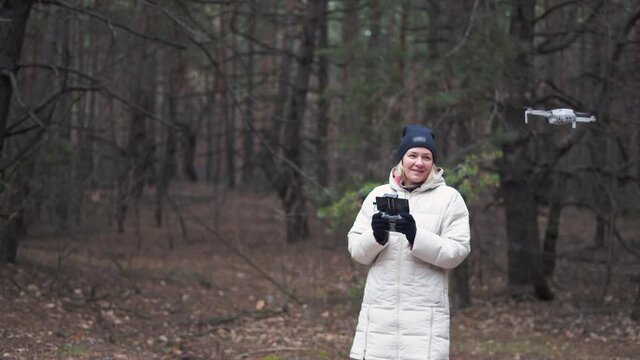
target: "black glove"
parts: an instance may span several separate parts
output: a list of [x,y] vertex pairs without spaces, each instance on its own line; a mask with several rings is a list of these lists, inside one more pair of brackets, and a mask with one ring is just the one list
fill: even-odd
[[414,242],[417,230],[415,221],[413,217],[408,213],[400,213],[401,219],[397,220],[395,224],[395,231],[405,234],[412,248]]
[[374,214],[372,218],[371,225],[375,239],[380,245],[384,245],[388,242],[387,232],[390,228],[388,221],[382,217],[382,213],[378,212],[378,213]]

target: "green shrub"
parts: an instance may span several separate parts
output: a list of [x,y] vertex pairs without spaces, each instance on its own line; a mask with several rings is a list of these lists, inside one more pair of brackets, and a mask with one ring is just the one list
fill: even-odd
[[487,191],[496,189],[499,185],[499,176],[496,172],[488,170],[487,164],[492,162],[502,156],[502,152],[498,150],[489,150],[476,154],[472,154],[465,157],[463,161],[451,169],[447,169],[445,176],[447,183],[458,190],[466,200],[471,202],[476,201]]
[[348,189],[336,200],[317,210],[317,214],[319,218],[328,220],[330,225],[330,232],[335,235],[341,235],[347,232],[352,224],[366,196],[379,184],[375,183],[366,183],[356,189]]

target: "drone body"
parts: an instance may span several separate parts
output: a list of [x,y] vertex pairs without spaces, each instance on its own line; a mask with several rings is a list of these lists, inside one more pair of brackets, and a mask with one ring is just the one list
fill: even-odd
[[582,122],[587,123],[596,121],[595,115],[588,113],[579,112],[575,112],[571,109],[556,109],[547,111],[545,110],[535,110],[530,108],[526,108],[525,113],[525,123],[528,123],[528,115],[534,115],[543,116],[547,118],[549,123],[555,125],[561,125],[571,123],[573,128],[575,128],[577,122]]

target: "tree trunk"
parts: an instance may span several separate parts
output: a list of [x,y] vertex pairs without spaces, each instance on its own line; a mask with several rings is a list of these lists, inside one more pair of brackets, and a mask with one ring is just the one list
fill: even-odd
[[[55,200],[56,220],[58,228],[62,231],[68,231],[70,226],[71,210],[79,206],[81,197],[80,190],[76,185],[77,181],[74,171],[69,169],[74,169],[74,154],[70,151],[61,146],[54,151],[58,152],[63,166],[55,169],[53,182],[57,183]],[[68,17],[58,9],[51,13],[52,20],[50,30],[54,37],[50,39],[53,52],[47,55],[44,59],[65,67],[70,67],[71,62],[70,51],[70,33]],[[61,98],[58,105],[53,108],[55,112],[50,115],[55,118],[54,123],[58,125],[58,130],[56,134],[61,144],[70,144],[74,147],[79,147],[78,136],[72,136],[71,127],[73,123],[69,113],[72,112],[72,99],[67,96]],[[54,78],[50,77],[43,87],[44,89],[61,88],[67,87],[67,73],[60,77]],[[85,103],[81,101],[77,106],[83,108],[77,113],[87,118],[89,115]],[[47,95],[43,94],[42,99]]]
[[198,177],[195,165],[197,142],[197,135],[195,130],[191,126],[187,124],[182,124],[182,140],[184,145],[183,152],[183,172],[187,179],[195,183],[198,179]]
[[507,230],[508,280],[510,285],[523,285],[530,284],[532,263],[531,251],[528,247],[530,232],[537,213],[533,189],[526,187],[526,164],[519,159],[523,156],[516,156],[514,152],[521,151],[517,146],[508,146],[503,146],[504,161],[509,163],[502,163],[500,176],[501,182],[500,187],[504,200]]
[[[247,87],[245,101],[243,143],[243,180],[253,179],[255,164],[254,143],[256,134],[254,132],[254,107],[256,106],[255,93],[255,81],[254,77],[255,69],[255,55],[254,42],[250,39],[247,43],[247,62],[246,67]],[[248,19],[247,29],[248,35],[252,40],[256,35],[256,22],[258,21],[256,11],[256,0],[249,0],[250,13]]]
[[[161,176],[158,180],[167,183],[177,175],[177,164],[176,157],[178,137],[179,135],[186,136],[182,133],[188,129],[188,126],[180,127],[180,111],[178,110],[179,100],[175,94],[169,94],[166,99],[168,110],[169,122],[175,127],[164,127],[165,137],[164,135],[165,141],[161,163],[159,167]],[[181,130],[175,129],[179,126]],[[185,113],[183,116],[187,116]]]
[[[592,109],[598,109],[599,115],[597,121],[589,127],[591,141],[588,142],[588,148],[591,160],[593,158],[593,164],[598,164],[605,165],[608,157],[607,150],[607,139],[604,135],[607,130],[606,118],[608,111],[607,90],[607,84],[609,73],[609,59],[611,51],[611,47],[610,40],[605,35],[594,35],[592,47],[597,50],[589,58],[591,59],[590,70],[599,81],[598,81],[590,87],[587,96],[589,104]],[[594,203],[594,207],[599,210],[595,213],[595,224],[593,242],[594,249],[604,249],[606,234],[608,231],[606,216],[610,213],[611,207],[603,181],[597,181],[598,178],[602,179],[603,176],[599,169],[596,169],[591,183]],[[604,8],[601,16],[607,16],[607,12]]]
[[[0,72],[8,71],[15,76],[17,69],[17,63],[20,57],[25,30],[27,22],[33,2],[28,0],[8,0],[0,4],[0,22]],[[0,73],[0,159],[2,159],[5,134],[11,100],[13,91],[10,79],[8,74]]]
[[19,166],[17,173],[11,181],[11,188],[5,191],[3,202],[3,212],[7,214],[6,218],[3,217],[0,221],[0,265],[16,262],[20,238],[26,234],[26,225],[25,212],[26,202],[31,192],[30,180],[32,176],[35,164],[35,158],[29,157]]
[[[442,54],[442,47],[439,39],[448,37],[442,34],[446,28],[443,24],[447,18],[453,17],[447,12],[443,11],[442,7],[443,3],[439,1],[428,1],[427,5],[427,18],[428,24],[427,26],[428,38],[433,40],[428,41],[427,45],[427,63],[435,63],[441,60]],[[420,119],[436,119],[441,111],[435,101],[422,101],[423,104],[419,112]],[[438,89],[440,85],[438,83],[437,77],[431,76],[426,79],[424,86],[427,89]]]
[[[163,154],[161,158],[156,181],[155,204],[155,220],[157,226],[162,226],[163,220],[164,201],[168,190],[170,179],[175,175],[176,169],[175,155],[176,149],[176,132],[174,128],[165,127],[165,141]],[[169,122],[172,124],[177,124],[177,95],[170,83],[170,91],[165,101],[167,102]]]
[[[454,303],[457,308],[464,308],[471,305],[471,291],[469,282],[470,278],[471,267],[470,264],[473,258],[475,258],[473,251],[469,257],[464,262],[454,269],[452,270],[452,274],[454,285],[453,291]],[[458,128],[459,141],[464,144],[468,144],[473,142],[471,130],[469,126],[459,123]],[[477,230],[474,213],[477,213],[471,203],[467,203],[470,208],[470,226],[472,241],[477,242],[477,238],[480,234]]]
[[227,49],[231,44],[228,33],[227,13],[229,5],[223,2],[219,25],[220,39],[221,39],[219,51],[220,65],[222,72],[226,77],[220,81],[220,115],[224,130],[225,147],[224,149],[226,170],[225,179],[227,186],[231,187],[235,186],[236,173],[235,158],[235,128],[233,112],[233,102],[229,102],[229,95],[228,91],[231,79],[235,76],[233,72],[234,68],[233,64],[229,65],[227,61],[228,52]]
[[[329,126],[329,104],[327,91],[329,83],[329,64],[327,55],[321,53],[318,57],[318,92],[319,92],[315,139],[316,143],[316,152],[315,156],[317,164],[316,171],[316,175],[319,184],[325,187],[329,185],[329,155],[328,148]],[[318,49],[328,49],[328,2],[324,1],[320,10],[318,26]]]
[[[126,153],[122,160],[123,164],[119,175],[118,208],[117,216],[119,233],[124,231],[124,225],[130,201],[137,202],[143,194],[145,184],[148,180],[154,164],[155,146],[155,138],[148,132],[147,123],[147,115],[143,110],[135,108],[131,110],[131,120],[129,128],[128,141]],[[143,47],[134,53],[131,69],[133,70],[132,83],[132,102],[148,112],[155,112],[156,58],[156,48],[152,45]],[[144,6],[139,1],[135,6],[137,22],[142,24],[144,31],[148,31],[151,19]],[[141,46],[134,42],[131,46]]]
[[559,232],[560,219],[564,201],[566,184],[567,180],[565,175],[560,174],[554,183],[551,192],[550,199],[551,203],[548,216],[548,220],[543,245],[543,272],[546,277],[551,277],[555,268],[556,262],[556,251]]
[[[358,153],[351,159],[364,164],[362,176],[366,179],[377,179],[380,175],[380,167],[381,153],[379,149],[382,133],[379,129],[381,128],[380,124],[384,119],[379,114],[380,107],[378,103],[372,102],[365,107],[363,113],[365,121],[360,123],[358,132],[362,138],[368,140],[358,142]],[[374,54],[386,45],[381,42],[382,23],[382,18],[386,5],[380,0],[374,0],[370,2],[371,12],[369,28],[371,33],[368,39],[367,48],[369,53]],[[372,56],[366,62],[364,69],[363,80],[368,86],[375,87],[377,83],[383,81],[379,72],[379,56]],[[374,161],[365,161],[365,159],[370,160]]]
[[508,281],[512,290],[521,285],[532,284],[536,295],[541,300],[552,300],[553,295],[542,270],[542,259],[539,241],[539,230],[537,220],[537,204],[535,194],[538,180],[533,178],[535,165],[530,153],[530,130],[520,121],[522,117],[521,104],[528,103],[524,97],[529,91],[532,68],[530,62],[533,39],[534,0],[526,0],[513,4],[510,28],[510,35],[518,42],[518,48],[513,52],[508,54],[505,60],[505,75],[506,93],[510,96],[504,107],[505,128],[513,134],[514,140],[504,142],[502,146],[503,158],[499,165],[499,170],[502,194],[504,198],[507,231]]
[[217,75],[212,85],[210,76],[206,77],[207,88],[209,95],[209,99],[205,99],[206,103],[205,107],[209,110],[205,115],[205,131],[206,143],[205,166],[205,179],[208,183],[215,182],[217,178],[219,163],[218,158],[219,154],[216,153],[216,129],[217,119],[215,115],[215,111],[217,104],[217,95],[219,88],[220,79]]
[[274,109],[270,117],[270,128],[266,136],[267,145],[263,150],[262,162],[263,170],[268,174],[272,171],[276,154],[271,153],[280,151],[280,135],[283,122],[285,115],[287,99],[289,91],[292,58],[290,55],[293,50],[293,22],[295,14],[295,1],[287,0],[287,15],[284,23],[285,27],[282,41],[280,62],[278,66],[277,77],[277,85],[275,97],[273,104]]
[[[7,159],[4,148],[6,128],[13,91],[10,76],[15,76],[17,72],[17,63],[20,57],[25,29],[33,1],[17,0],[8,0],[0,4],[0,54],[0,168],[3,182],[9,181],[5,177],[3,164]],[[16,262],[19,241],[20,229],[23,229],[22,207],[24,203],[22,187],[17,184],[19,188],[10,190],[3,190],[2,202],[3,206],[2,212],[8,216],[0,221],[0,265]],[[22,168],[19,172],[24,171]]]
[[[342,103],[341,110],[338,121],[338,128],[344,133],[349,134],[356,131],[355,123],[357,122],[357,112],[350,108],[348,102],[350,98],[349,95],[352,84],[357,79],[356,75],[357,71],[356,63],[355,59],[360,47],[358,40],[358,35],[360,31],[359,10],[359,0],[344,0],[344,14],[342,20],[342,28],[341,41],[344,53],[342,61],[342,71],[340,75],[340,91],[345,99]],[[333,155],[335,162],[335,170],[336,178],[341,179],[347,179],[352,168],[348,157],[340,153],[341,148],[337,148],[338,153]]]
[[636,297],[634,302],[632,306],[631,314],[630,315],[631,319],[632,319],[637,322],[640,322],[640,278],[635,278],[636,284]]
[[471,268],[469,258],[453,270],[454,291],[455,301],[455,306],[460,309],[465,308],[471,306],[472,299],[471,294],[471,290],[469,285]]
[[303,37],[298,58],[298,66],[294,83],[293,95],[287,116],[284,130],[285,134],[284,153],[285,158],[289,160],[291,164],[284,164],[284,175],[281,179],[282,184],[279,193],[286,214],[287,242],[292,243],[309,237],[309,230],[306,206],[306,197],[303,186],[304,179],[300,171],[302,163],[302,139],[301,135],[306,107],[307,94],[309,90],[309,82],[315,50],[315,38],[321,5],[327,0],[309,0],[307,4],[305,21],[303,29]]
[[[165,142],[162,153],[160,164],[158,170],[156,192],[156,211],[155,216],[157,225],[162,226],[164,200],[166,197],[171,179],[175,178],[177,171],[176,159],[177,143],[177,137],[182,133],[185,138],[190,130],[189,123],[185,118],[189,116],[186,111],[181,112],[179,108],[180,101],[186,101],[183,96],[187,82],[187,65],[184,57],[180,52],[174,55],[168,67],[169,72],[167,88],[168,92],[165,99],[167,107],[168,119],[172,127],[164,126],[165,136]],[[193,161],[192,159],[189,166],[193,166]]]
[[[77,147],[74,156],[74,176],[73,180],[75,205],[73,209],[73,216],[77,225],[81,224],[85,215],[85,202],[87,190],[96,187],[99,183],[96,172],[97,158],[96,132],[100,117],[104,110],[98,111],[99,93],[89,92],[85,95],[84,104],[84,112],[83,119],[79,123]],[[83,46],[87,48],[87,53],[91,54],[85,62],[84,68],[86,73],[97,74],[100,70],[100,50],[104,43],[104,38],[100,36],[94,36],[98,25],[94,22],[87,23],[85,28],[80,28],[80,21],[71,22],[72,28],[69,29],[71,40],[78,38],[78,47]],[[73,100],[67,95],[68,101]]]

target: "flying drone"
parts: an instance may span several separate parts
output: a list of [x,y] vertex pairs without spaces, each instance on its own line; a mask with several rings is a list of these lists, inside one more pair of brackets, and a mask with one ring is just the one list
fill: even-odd
[[548,110],[537,110],[530,108],[525,108],[525,123],[528,123],[528,115],[535,115],[547,117],[549,123],[555,125],[561,125],[571,123],[573,128],[575,128],[577,122],[589,123],[597,121],[594,114],[582,112],[575,112],[571,109],[555,109],[547,111]]

